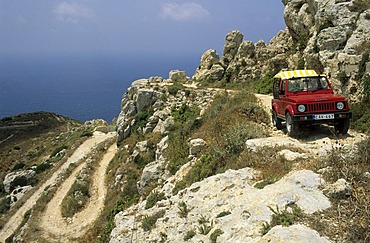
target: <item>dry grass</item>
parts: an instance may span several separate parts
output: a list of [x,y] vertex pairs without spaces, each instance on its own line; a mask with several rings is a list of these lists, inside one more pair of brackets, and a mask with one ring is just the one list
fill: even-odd
[[334,241],[343,242],[369,242],[370,238],[370,178],[365,174],[370,172],[370,139],[368,138],[357,145],[359,149],[349,157],[349,152],[344,149],[333,149],[332,153],[324,160],[317,161],[317,168],[327,168],[327,172],[323,174],[325,180],[332,183],[341,178],[343,178],[352,185],[353,189],[351,196],[344,198],[331,199],[332,207],[322,212],[315,213],[315,214],[306,216],[305,221],[312,228],[316,230],[321,234],[327,236]]

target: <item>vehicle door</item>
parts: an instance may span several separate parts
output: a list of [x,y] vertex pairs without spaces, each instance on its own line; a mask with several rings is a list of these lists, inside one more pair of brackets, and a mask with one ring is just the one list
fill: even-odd
[[281,80],[280,82],[279,97],[278,110],[278,114],[281,116],[285,116],[285,112],[286,102],[286,86],[287,80]]

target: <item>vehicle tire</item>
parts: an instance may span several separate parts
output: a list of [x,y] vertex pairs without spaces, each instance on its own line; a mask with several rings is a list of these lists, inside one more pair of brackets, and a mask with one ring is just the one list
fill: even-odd
[[293,137],[297,135],[299,131],[298,123],[293,121],[293,120],[289,112],[286,115],[286,125],[287,133],[288,135]]
[[336,124],[334,125],[335,131],[339,134],[347,134],[347,133],[349,129],[350,124],[350,120],[348,119],[343,119],[345,120],[341,120]]
[[279,130],[281,130],[283,128],[282,124],[282,120],[279,118],[278,117],[275,110],[273,110],[272,113],[272,122],[275,127]]

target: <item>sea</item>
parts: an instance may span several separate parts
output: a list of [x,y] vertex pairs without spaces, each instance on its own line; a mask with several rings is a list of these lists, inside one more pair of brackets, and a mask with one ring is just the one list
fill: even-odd
[[21,55],[15,56],[0,56],[0,118],[23,113],[42,111],[54,112],[83,122],[94,119],[103,119],[110,122],[119,115],[122,97],[132,82],[138,79],[159,76],[167,79],[170,71],[175,69],[186,71],[187,76],[192,76],[200,60],[200,55],[157,55],[153,54],[141,55],[136,54],[106,55],[66,55],[44,56]]

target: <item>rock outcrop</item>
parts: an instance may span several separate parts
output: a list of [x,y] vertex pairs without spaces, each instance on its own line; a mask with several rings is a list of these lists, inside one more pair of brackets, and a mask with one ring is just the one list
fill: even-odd
[[[239,31],[232,31],[227,36],[221,58],[215,50],[208,50],[202,55],[200,63],[191,81],[185,72],[174,70],[169,73],[169,78],[154,77],[134,81],[122,99],[121,111],[117,121],[118,144],[122,143],[133,133],[143,134],[160,133],[161,139],[152,144],[147,140],[140,141],[133,145],[125,145],[127,156],[125,163],[139,160],[142,155],[152,153],[140,172],[136,187],[141,197],[138,203],[118,213],[115,217],[115,226],[110,236],[111,242],[322,242],[331,241],[301,222],[284,228],[280,225],[269,227],[274,215],[283,210],[288,213],[300,209],[307,217],[331,207],[331,199],[342,200],[352,195],[354,189],[345,179],[339,179],[335,183],[327,184],[322,178],[333,169],[325,166],[317,174],[309,170],[304,170],[299,162],[326,159],[336,148],[349,152],[342,156],[350,158],[357,149],[355,143],[364,139],[357,136],[333,140],[326,136],[312,137],[312,141],[304,141],[290,138],[282,134],[266,138],[248,139],[243,146],[246,152],[253,153],[267,149],[276,149],[276,158],[281,159],[286,167],[294,167],[290,173],[259,190],[261,172],[248,167],[237,170],[229,170],[194,183],[179,192],[176,188],[201,159],[202,151],[212,144],[195,135],[184,140],[188,147],[187,161],[171,175],[166,155],[173,127],[176,123],[176,112],[185,107],[199,107],[199,120],[216,94],[225,91],[206,89],[196,89],[188,82],[240,82],[262,78],[286,68],[292,69],[301,68],[315,69],[318,73],[329,72],[333,74],[333,83],[338,91],[344,94],[352,94],[355,99],[361,92],[360,81],[363,76],[370,72],[369,53],[370,4],[361,1],[333,0],[284,0],[285,10],[283,14],[288,28],[281,31],[267,44],[261,40],[256,43],[249,41],[243,41],[243,34]],[[123,186],[125,176],[123,171],[117,171],[115,178],[115,186]],[[156,194],[158,199],[151,207],[147,206],[151,194]]]
[[[131,86],[122,98],[121,107],[121,111],[117,120],[116,128],[118,135],[118,144],[129,136],[134,129],[138,129],[144,133],[155,132],[166,133],[174,123],[174,119],[171,115],[171,111],[184,105],[191,107],[196,106],[200,108],[200,114],[205,110],[212,100],[217,91],[195,90],[186,87],[182,85],[188,80],[184,71],[175,70],[170,72],[170,79],[166,79],[155,77],[134,81]],[[149,119],[145,124],[141,124],[145,119]]]
[[287,26],[285,30],[280,31],[268,44],[261,40],[256,43],[249,41],[243,41],[243,34],[238,31],[232,31],[227,34],[222,57],[218,59],[218,54],[213,50],[208,50],[203,54],[199,65],[193,77],[198,81],[216,82],[220,81],[229,82],[240,82],[259,79],[267,74],[276,73],[282,69],[313,69],[320,73],[331,73],[333,83],[337,92],[347,95],[351,100],[356,101],[361,93],[360,81],[364,75],[370,73],[370,64],[369,60],[370,48],[370,4],[365,1],[347,0],[349,1],[325,0],[314,1],[308,0],[285,0],[284,18]]
[[[167,242],[183,242],[188,231],[195,229],[196,233],[191,242],[209,242],[209,236],[217,229],[224,232],[217,238],[217,242],[255,242],[259,241],[266,242],[280,240],[284,241],[292,237],[296,239],[313,240],[310,242],[329,242],[324,238],[320,237],[317,232],[302,225],[296,225],[291,228],[282,228],[278,226],[267,235],[262,238],[260,232],[264,222],[269,222],[273,211],[269,207],[283,209],[295,204],[306,213],[310,214],[330,207],[330,202],[318,188],[324,182],[319,175],[307,170],[298,171],[290,174],[280,181],[263,189],[254,188],[251,182],[256,176],[257,172],[250,168],[246,168],[238,170],[229,170],[222,174],[216,175],[194,184],[176,195],[160,201],[153,208],[145,209],[145,201],[132,207],[127,210],[116,215],[115,220],[116,227],[111,233],[111,242],[149,242],[160,241],[162,235],[166,235]],[[149,217],[160,212],[164,214],[156,221],[156,227],[150,231],[145,231],[143,227],[144,217]],[[197,232],[203,226],[212,228],[208,233],[204,234]],[[187,206],[188,214],[181,216],[181,209],[184,202]],[[301,229],[298,234],[294,230]],[[275,234],[279,230],[284,232]],[[204,222],[200,223],[201,218]]]

